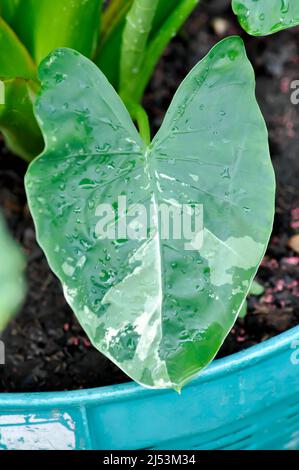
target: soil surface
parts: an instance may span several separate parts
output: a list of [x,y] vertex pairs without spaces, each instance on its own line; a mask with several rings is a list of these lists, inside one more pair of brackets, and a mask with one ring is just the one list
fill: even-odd
[[[144,104],[150,115],[154,132],[158,129],[172,97],[179,84],[194,64],[219,40],[227,35],[241,34],[245,41],[248,53],[257,74],[257,95],[269,129],[271,153],[276,172],[278,185],[276,217],[273,234],[267,253],[258,274],[258,279],[265,289],[264,295],[249,298],[249,312],[245,319],[239,319],[218,355],[224,356],[256,344],[299,324],[299,251],[297,233],[299,236],[299,160],[297,155],[299,146],[299,108],[290,103],[290,81],[299,78],[299,32],[297,28],[266,38],[252,38],[241,31],[230,9],[230,0],[215,0],[201,3],[177,38],[173,40],[160,63],[144,100]],[[22,246],[27,257],[28,294],[21,313],[4,334],[6,349],[6,366],[0,368],[0,390],[13,392],[76,389],[112,384],[128,381],[127,377],[115,366],[93,348],[64,299],[59,282],[51,272],[44,256],[36,242],[32,220],[27,206],[23,183],[26,165],[6,151],[0,142],[0,205],[5,215],[12,233]]]

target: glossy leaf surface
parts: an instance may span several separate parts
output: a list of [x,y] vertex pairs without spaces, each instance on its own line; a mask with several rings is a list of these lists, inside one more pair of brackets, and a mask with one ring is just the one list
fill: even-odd
[[20,0],[10,20],[11,26],[28,49],[37,64],[48,54],[57,47],[71,47],[90,57],[95,49],[98,36],[100,21],[100,12],[102,0]]
[[[274,177],[269,155],[266,128],[255,99],[254,88],[254,75],[240,38],[233,37],[220,42],[189,74],[176,93],[161,128],[149,148],[145,148],[122,102],[103,74],[91,62],[72,50],[58,50],[41,65],[42,93],[36,105],[36,113],[46,141],[46,151],[31,164],[26,176],[26,188],[30,206],[36,225],[38,239],[47,256],[51,267],[62,282],[66,298],[95,346],[110,358],[135,380],[149,387],[179,389],[213,359],[238,315],[264,252],[272,226],[274,210]],[[204,204],[203,246],[197,243],[202,232],[197,230],[192,241],[191,251],[187,251],[183,239],[163,239],[159,219],[155,215],[151,220],[151,231],[146,239],[118,238],[111,240],[98,236],[99,204],[110,204],[117,209],[118,196],[126,196],[128,207],[140,203],[148,209],[151,203],[156,213],[163,202],[169,210],[179,204]],[[121,223],[126,216],[120,210],[118,216]]]
[[24,265],[24,260],[22,255],[15,243],[8,234],[1,215],[0,216],[0,333],[4,330],[12,316],[15,314],[23,299],[25,291],[23,275]]
[[0,129],[5,138],[7,146],[15,153],[21,156],[26,160],[29,161],[43,150],[44,145],[42,136],[33,112],[33,104],[38,88],[38,84],[33,81],[16,78],[17,79],[8,79],[0,82],[4,88],[5,104],[0,106]]
[[239,21],[241,25],[249,34],[257,36],[269,35],[284,29],[295,26],[299,24],[299,4],[298,0],[233,0],[232,3],[234,13],[238,16]]

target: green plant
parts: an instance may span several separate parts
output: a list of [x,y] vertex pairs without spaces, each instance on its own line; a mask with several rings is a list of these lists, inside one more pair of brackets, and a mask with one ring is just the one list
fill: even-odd
[[[171,387],[180,390],[185,383],[212,360],[239,314],[267,245],[273,223],[275,182],[269,154],[266,128],[255,98],[253,71],[240,38],[232,37],[220,42],[189,74],[177,91],[160,130],[149,146],[141,139],[124,105],[115,91],[97,67],[77,52],[69,49],[58,49],[41,64],[39,75],[43,88],[34,109],[46,143],[45,152],[31,163],[26,176],[26,189],[29,203],[36,225],[38,240],[47,255],[51,267],[63,284],[65,296],[94,345],[135,380],[145,385],[158,388]],[[118,210],[118,220],[123,221],[127,215],[121,212],[118,203],[118,196],[127,196],[130,205],[154,205],[156,215],[162,202],[169,208],[183,203],[204,206],[203,246],[199,244],[197,231],[188,252],[182,239],[163,240],[160,220],[154,215],[146,239],[125,236],[113,239],[99,237],[96,227],[99,221],[98,204],[106,203]]]
[[0,274],[0,333],[4,330],[8,323],[19,307],[23,299],[25,291],[25,285],[23,277],[24,264],[24,258],[15,243],[11,239],[7,232],[2,216],[0,214],[0,249],[1,253]]
[[274,33],[299,24],[299,4],[298,0],[278,0],[274,1],[264,0],[232,0],[232,5],[234,13],[237,15],[241,25],[247,33],[257,36],[262,36]]
[[[53,28],[53,35],[48,38],[42,18],[48,18],[48,7],[56,18],[59,3],[42,0],[26,0],[0,0],[2,16],[1,37],[5,37],[7,48],[17,67],[0,54],[0,72],[6,87],[6,105],[0,112],[0,125],[10,146],[29,160],[43,144],[36,117],[45,141],[45,151],[31,163],[26,176],[26,189],[40,244],[46,253],[50,266],[62,282],[66,298],[94,345],[135,380],[147,386],[158,388],[170,387],[178,390],[213,359],[238,316],[246,313],[246,297],[266,248],[273,222],[275,182],[268,149],[266,129],[254,96],[254,75],[240,38],[232,37],[218,43],[190,73],[177,91],[160,130],[152,141],[147,115],[141,105],[142,96],[158,59],[169,41],[196,5],[198,1],[134,0],[112,0],[102,16],[99,35],[100,1],[84,0],[90,14],[81,19],[84,33],[79,37],[75,26],[83,0],[72,3],[73,8],[59,18],[63,27]],[[120,211],[118,196],[126,196],[133,207],[154,205],[156,215],[161,202],[169,208],[186,202],[191,208],[202,203],[205,215],[202,247],[197,237],[192,240],[192,250],[186,250],[181,239],[163,240],[160,220],[153,216],[146,239],[125,236],[112,239],[99,237],[97,230],[99,220],[98,205],[106,202],[115,209],[119,222],[130,214]],[[298,23],[296,2],[285,1],[269,10],[266,1],[233,0],[233,8],[244,28],[252,34],[267,34]],[[44,59],[37,74],[36,64],[57,46],[67,46],[73,49],[59,48]],[[93,60],[94,64],[79,53]]]
[[146,114],[140,104],[143,93],[158,60],[168,43],[184,22],[196,5],[199,0],[111,0],[102,14],[102,0],[4,0],[0,0],[0,78],[5,88],[5,105],[0,105],[0,128],[10,149],[28,161],[40,153],[44,145],[40,131],[33,114],[32,106],[39,88],[37,73],[37,66],[50,52],[58,47],[69,47],[77,50],[94,61],[100,67],[123,97],[131,112],[133,119],[137,121],[144,138],[149,139]]

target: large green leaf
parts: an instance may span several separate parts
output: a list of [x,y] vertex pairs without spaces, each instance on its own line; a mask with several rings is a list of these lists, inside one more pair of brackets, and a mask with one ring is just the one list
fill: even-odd
[[[41,95],[36,105],[36,113],[46,141],[46,151],[30,165],[26,177],[26,187],[30,208],[35,221],[38,239],[47,256],[51,267],[62,282],[66,298],[95,346],[138,382],[155,388],[172,387],[178,389],[213,359],[238,315],[268,241],[274,214],[274,177],[269,155],[266,128],[254,95],[254,75],[240,38],[232,37],[217,44],[210,52],[189,74],[176,93],[160,130],[149,147],[145,148],[120,98],[96,66],[74,51],[62,49],[55,52],[40,66],[40,77],[43,86]],[[118,236],[114,241],[99,236],[99,204],[111,204],[118,212],[119,221],[124,222],[124,214],[117,205],[119,195],[127,197],[128,206],[142,203],[148,210],[151,203],[155,209],[147,239]],[[156,214],[162,202],[171,210],[176,204],[204,204],[204,233],[203,246],[197,245],[201,232],[195,234],[191,252],[187,251],[184,241],[161,236],[161,222]]]
[[249,34],[257,36],[268,35],[276,32],[299,24],[299,0],[232,0],[233,11],[237,15],[241,25]]
[[33,79],[36,75],[36,67],[28,52],[18,38],[14,32],[0,16],[0,78],[9,78],[22,77],[28,79]]
[[15,314],[23,299],[25,291],[25,286],[23,276],[24,264],[24,258],[19,249],[8,234],[1,215],[0,216],[0,250],[1,254],[0,259],[0,333],[4,330],[12,316]]
[[38,64],[49,52],[58,47],[72,47],[90,58],[95,48],[98,36],[100,20],[100,9],[102,4],[102,0],[20,0],[11,20],[11,25],[30,52]]
[[23,157],[24,159],[29,161],[40,153],[44,146],[43,139],[40,130],[33,113],[33,105],[38,89],[38,84],[31,80],[17,79],[8,79],[0,82],[0,87],[4,89],[4,96],[5,100],[4,104],[0,104],[0,130],[4,136],[8,147],[15,153]]

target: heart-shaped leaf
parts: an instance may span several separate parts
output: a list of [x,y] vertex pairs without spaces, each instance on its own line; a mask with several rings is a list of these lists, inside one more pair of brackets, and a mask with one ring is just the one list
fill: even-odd
[[299,24],[299,4],[298,0],[276,0],[272,1],[268,0],[232,0],[232,5],[234,13],[238,16],[239,21],[242,27],[250,34],[256,36],[260,36],[272,34],[281,30],[295,26]]
[[[240,37],[231,37],[217,44],[210,52],[189,74],[177,91],[160,130],[149,147],[145,148],[122,102],[103,74],[89,61],[74,51],[64,49],[55,51],[40,67],[40,77],[43,88],[36,106],[36,113],[46,141],[46,151],[30,165],[26,178],[26,187],[31,211],[35,221],[38,239],[47,256],[51,267],[62,282],[66,298],[95,346],[135,380],[147,386],[159,388],[170,387],[178,389],[212,360],[236,319],[264,253],[272,225],[274,210],[274,177],[269,155],[266,128],[255,98],[253,72]],[[157,212],[163,204],[170,212],[175,206],[202,204],[204,208],[203,246],[200,246],[202,228],[195,229],[188,251],[182,237],[162,237],[162,221]],[[125,219],[136,207],[154,210],[145,238],[122,234]],[[118,235],[104,237],[98,226],[104,222],[100,215],[103,207],[115,209],[117,219],[108,228],[114,230],[116,221],[122,228]],[[126,197],[128,213],[119,205],[119,196]],[[138,221],[133,218],[132,231]]]

